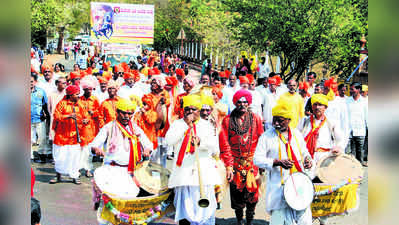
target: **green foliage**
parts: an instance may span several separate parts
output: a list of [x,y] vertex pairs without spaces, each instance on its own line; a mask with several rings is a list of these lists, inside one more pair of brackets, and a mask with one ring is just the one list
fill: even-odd
[[[283,1],[275,0],[248,0],[239,2],[232,0],[225,0],[224,3],[227,7],[229,11],[233,12],[233,20],[229,22],[230,27],[235,28],[234,33],[234,37],[242,43],[247,43],[250,47],[264,51],[270,42],[269,51],[274,55],[280,55],[281,59],[281,65],[282,77],[286,80],[294,78],[300,80],[305,70],[312,61],[329,63],[329,68],[335,73],[342,72],[341,76],[348,76],[357,64],[358,51],[360,47],[359,41],[364,30],[364,14],[348,0],[287,0]],[[294,69],[290,69],[291,63],[295,64]]]

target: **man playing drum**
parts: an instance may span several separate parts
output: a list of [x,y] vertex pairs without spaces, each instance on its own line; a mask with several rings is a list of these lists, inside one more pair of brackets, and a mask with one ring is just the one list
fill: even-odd
[[[147,137],[141,128],[132,122],[132,117],[135,110],[136,106],[132,101],[125,99],[121,99],[116,102],[117,116],[116,120],[109,122],[101,128],[98,134],[89,145],[92,151],[99,155],[104,156],[104,164],[108,164],[114,166],[127,167],[132,174],[137,163],[142,160],[142,156],[148,157],[153,149],[153,144]],[[101,148],[106,141],[106,148],[104,152]]]
[[[200,95],[189,95],[183,97],[184,118],[173,121],[165,137],[166,143],[170,146],[174,146],[175,155],[173,163],[173,167],[168,186],[174,189],[175,194],[174,201],[174,205],[176,209],[175,220],[180,225],[192,224],[193,225],[215,225],[216,202],[214,186],[221,184],[221,179],[217,170],[215,162],[212,156],[217,154],[218,150],[217,141],[212,124],[208,121],[200,119],[200,110],[202,106]],[[203,201],[207,201],[205,205],[199,204]]]
[[[254,156],[254,164],[260,168],[264,168],[269,172],[268,176],[266,198],[266,210],[271,216],[270,224],[273,225],[295,224],[300,225],[312,225],[312,217],[310,208],[310,204],[303,210],[296,210],[290,207],[285,200],[283,192],[284,184],[293,172],[301,172],[312,167],[312,162],[311,157],[307,150],[302,134],[297,129],[288,127],[288,125],[293,117],[293,112],[288,101],[280,100],[272,110],[273,121],[272,122],[273,127],[267,130],[259,139]],[[298,188],[301,184],[296,184]]]

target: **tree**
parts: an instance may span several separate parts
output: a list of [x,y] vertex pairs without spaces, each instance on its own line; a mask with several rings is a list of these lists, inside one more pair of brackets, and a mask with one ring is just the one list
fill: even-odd
[[[320,0],[316,1],[308,0],[287,0],[283,1],[273,0],[262,1],[256,0],[250,0],[239,2],[232,0],[225,0],[224,3],[229,11],[233,12],[233,20],[228,24],[235,29],[234,37],[242,43],[246,43],[251,47],[262,51],[266,49],[267,44],[270,43],[269,51],[273,55],[277,55],[281,57],[281,70],[282,78],[286,80],[293,79],[296,75],[296,80],[300,80],[309,63],[315,60],[328,63],[335,71],[342,71],[342,76],[348,75],[356,65],[354,58],[358,57],[358,50],[361,46],[355,44],[356,40],[360,40],[362,29],[361,19],[362,15],[352,2],[347,0]],[[341,64],[344,57],[345,63]]]

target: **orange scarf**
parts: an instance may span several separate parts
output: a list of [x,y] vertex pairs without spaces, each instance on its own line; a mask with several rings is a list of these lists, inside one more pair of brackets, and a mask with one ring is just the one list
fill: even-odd
[[311,115],[310,120],[311,126],[311,130],[307,135],[305,138],[306,145],[310,154],[313,159],[314,157],[314,153],[316,150],[317,140],[319,133],[319,129],[323,126],[326,121],[326,117],[322,120],[319,126],[316,126],[315,123],[314,115]]
[[181,166],[186,152],[192,154],[195,152],[195,146],[191,145],[191,141],[193,137],[193,135],[196,135],[196,127],[194,123],[193,126],[193,127],[188,129],[185,133],[185,138],[184,136],[183,142],[179,151],[178,157],[177,160],[176,165],[180,167]]

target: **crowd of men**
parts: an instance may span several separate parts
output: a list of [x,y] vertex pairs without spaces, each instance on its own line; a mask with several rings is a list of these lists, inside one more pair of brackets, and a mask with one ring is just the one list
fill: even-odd
[[[313,72],[306,73],[306,81],[300,82],[289,80],[285,85],[279,74],[265,70],[264,59],[258,66],[244,57],[231,71],[212,71],[209,60],[205,60],[199,81],[189,72],[187,63],[172,54],[145,51],[137,60],[112,66],[97,54],[87,60],[87,67],[82,68],[79,64],[75,64],[72,72],[66,73],[62,64],[49,65],[44,62],[40,68],[32,63],[31,76],[31,129],[32,145],[37,145],[37,154],[32,151],[32,160],[38,163],[53,163],[57,174],[49,183],[62,182],[62,176],[70,176],[75,184],[80,184],[81,169],[88,178],[93,176],[93,156],[101,156],[106,164],[128,168],[132,172],[138,162],[147,158],[166,167],[166,160],[173,160],[173,167],[168,187],[175,189],[176,220],[181,224],[215,224],[215,211],[221,201],[220,188],[225,178],[229,182],[231,206],[235,213],[238,224],[244,224],[244,210],[247,224],[252,224],[259,195],[260,175],[267,171],[267,210],[272,216],[272,223],[280,220],[295,221],[299,224],[312,224],[310,208],[300,212],[294,210],[284,204],[281,185],[284,179],[293,172],[315,167],[317,161],[327,154],[353,154],[363,165],[367,166],[367,143],[368,87],[357,82],[349,84],[350,97],[346,95],[346,84],[338,84],[334,77],[317,83],[317,74]],[[210,206],[206,208],[195,207],[200,196],[198,173],[202,176]],[[196,171],[194,151],[198,151],[201,164],[201,171]],[[219,169],[225,169],[226,177],[220,176]]]

